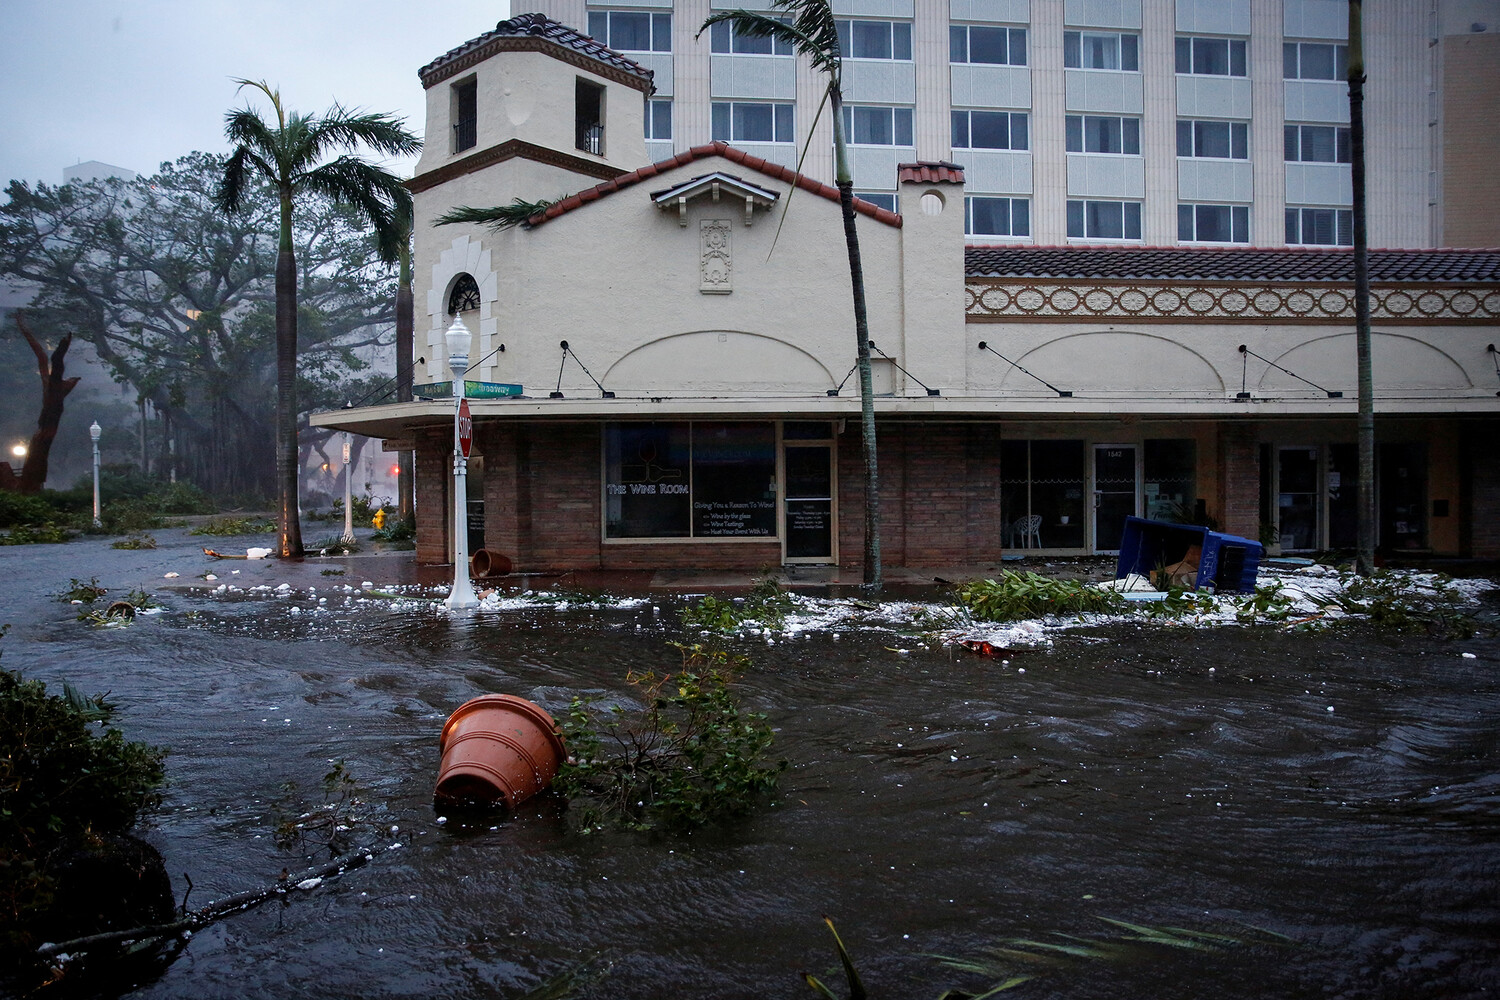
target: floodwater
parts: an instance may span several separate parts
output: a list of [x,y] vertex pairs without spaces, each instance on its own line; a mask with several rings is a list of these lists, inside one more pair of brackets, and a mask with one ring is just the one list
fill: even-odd
[[[100,541],[0,549],[0,620],[12,623],[0,662],[29,676],[112,692],[127,736],[169,746],[167,801],[144,829],[191,908],[325,859],[277,850],[273,804],[293,781],[314,801],[330,761],[345,760],[380,826],[363,841],[400,847],[341,877],[222,921],[198,933],[171,965],[125,993],[139,998],[516,996],[583,960],[606,972],[585,995],[611,998],[810,997],[798,974],[810,970],[843,993],[825,915],[833,919],[873,997],[933,998],[949,987],[980,992],[997,981],[940,966],[933,954],[975,958],[1010,939],[1119,938],[1104,918],[1214,932],[1248,941],[1209,953],[1144,945],[1120,959],[1066,962],[1014,990],[1014,997],[1479,997],[1500,987],[1500,641],[1380,637],[1356,627],[1310,635],[1272,627],[1193,630],[1123,624],[1079,630],[1001,664],[895,632],[852,628],[738,642],[755,663],[740,685],[745,706],[767,714],[788,762],[777,802],[733,829],[688,837],[569,833],[556,802],[538,798],[513,818],[439,824],[431,803],[440,727],[450,710],[476,694],[510,691],[560,713],[575,694],[628,698],[627,669],[673,666],[682,597],[658,594],[635,608],[534,608],[457,617],[339,590],[411,577],[404,559],[373,556],[301,564],[208,562],[180,532],[165,531],[157,552],[116,552]],[[91,575],[113,591],[149,588],[165,607],[127,627],[90,627],[54,594]],[[208,571],[241,588],[292,580],[293,592],[209,593]],[[1287,936],[1276,947],[1248,927]]]

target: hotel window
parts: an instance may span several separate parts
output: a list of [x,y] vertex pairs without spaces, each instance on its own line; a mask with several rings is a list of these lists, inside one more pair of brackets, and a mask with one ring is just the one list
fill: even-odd
[[965,200],[965,234],[971,236],[1029,237],[1029,200],[1022,198],[967,196]]
[[1286,228],[1286,243],[1296,245],[1352,246],[1352,210],[1328,208],[1289,208],[1285,210]]
[[846,105],[842,108],[846,141],[851,144],[907,147],[913,146],[913,109],[905,107]]
[[1027,50],[1026,29],[976,25],[950,25],[950,64],[985,64],[1027,66]]
[[795,52],[789,42],[767,36],[758,36],[742,32],[738,25],[725,21],[714,23],[710,30],[711,52],[721,54],[792,56]]
[[474,76],[452,85],[450,109],[451,108],[453,135],[452,152],[457,153],[473,147],[477,142],[477,81]]
[[1177,37],[1175,45],[1175,71],[1179,74],[1211,75],[1240,77],[1247,77],[1247,44],[1245,40],[1237,39],[1193,37]]
[[951,113],[952,134],[950,143],[954,149],[994,149],[1025,150],[1029,148],[1029,125],[1027,112],[982,111],[956,110]]
[[1299,42],[1287,42],[1283,44],[1284,62],[1284,78],[1290,80],[1343,80],[1347,78],[1348,47],[1342,44]]
[[910,61],[912,57],[912,25],[908,22],[849,20],[838,20],[836,24],[842,55],[847,58],[866,59],[899,60]]
[[855,192],[855,197],[870,204],[894,213],[898,212],[899,199],[897,194],[893,192]]
[[1248,159],[1248,124],[1243,122],[1203,121],[1184,120],[1178,119],[1177,124],[1177,157]]
[[1178,240],[1189,242],[1249,243],[1249,225],[1248,206],[1206,205],[1178,205]]
[[1142,239],[1141,202],[1068,200],[1067,205],[1067,234],[1070,239],[1114,239],[1137,240]]
[[1130,117],[1079,115],[1067,115],[1066,120],[1066,151],[1074,153],[1107,153],[1133,155],[1140,155],[1140,119]]
[[588,31],[591,36],[612,49],[625,52],[671,52],[671,14],[634,11],[593,11],[588,14]]
[[645,138],[649,140],[672,140],[672,101],[668,99],[647,100],[645,119]]
[[776,437],[774,424],[739,422],[608,423],[604,437],[604,475],[605,537],[610,539],[772,537],[776,536]]
[[1351,128],[1342,126],[1304,125],[1286,125],[1284,129],[1285,161],[1293,162],[1351,163]]
[[1064,36],[1064,64],[1066,68],[1139,71],[1139,36],[1131,33],[1074,31],[1065,31]]
[[790,143],[794,141],[793,104],[781,104],[737,102],[714,102],[711,107],[711,137],[714,141],[737,142]]

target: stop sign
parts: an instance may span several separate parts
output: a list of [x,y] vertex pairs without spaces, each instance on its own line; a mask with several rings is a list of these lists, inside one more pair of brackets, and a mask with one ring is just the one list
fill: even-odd
[[462,398],[460,402],[457,421],[458,442],[463,458],[469,458],[473,437],[473,424],[469,406],[466,398]]

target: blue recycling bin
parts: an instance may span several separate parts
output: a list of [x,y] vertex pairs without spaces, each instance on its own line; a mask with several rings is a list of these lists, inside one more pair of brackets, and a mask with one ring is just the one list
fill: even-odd
[[1126,518],[1117,566],[1117,580],[1134,573],[1148,578],[1159,566],[1169,566],[1182,561],[1192,546],[1201,548],[1195,587],[1201,589],[1211,586],[1217,593],[1254,592],[1260,561],[1265,551],[1260,543],[1241,537],[1213,531],[1201,526],[1170,523],[1130,516]]

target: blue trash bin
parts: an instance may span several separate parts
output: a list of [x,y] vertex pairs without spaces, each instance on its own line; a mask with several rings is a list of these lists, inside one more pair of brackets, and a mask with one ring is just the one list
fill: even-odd
[[1200,552],[1195,587],[1200,590],[1211,586],[1218,593],[1253,592],[1263,551],[1260,543],[1238,536],[1212,531],[1204,527],[1156,521],[1131,516],[1126,518],[1117,567],[1117,580],[1134,573],[1148,578],[1160,566],[1173,565],[1183,560],[1192,546],[1199,546]]

